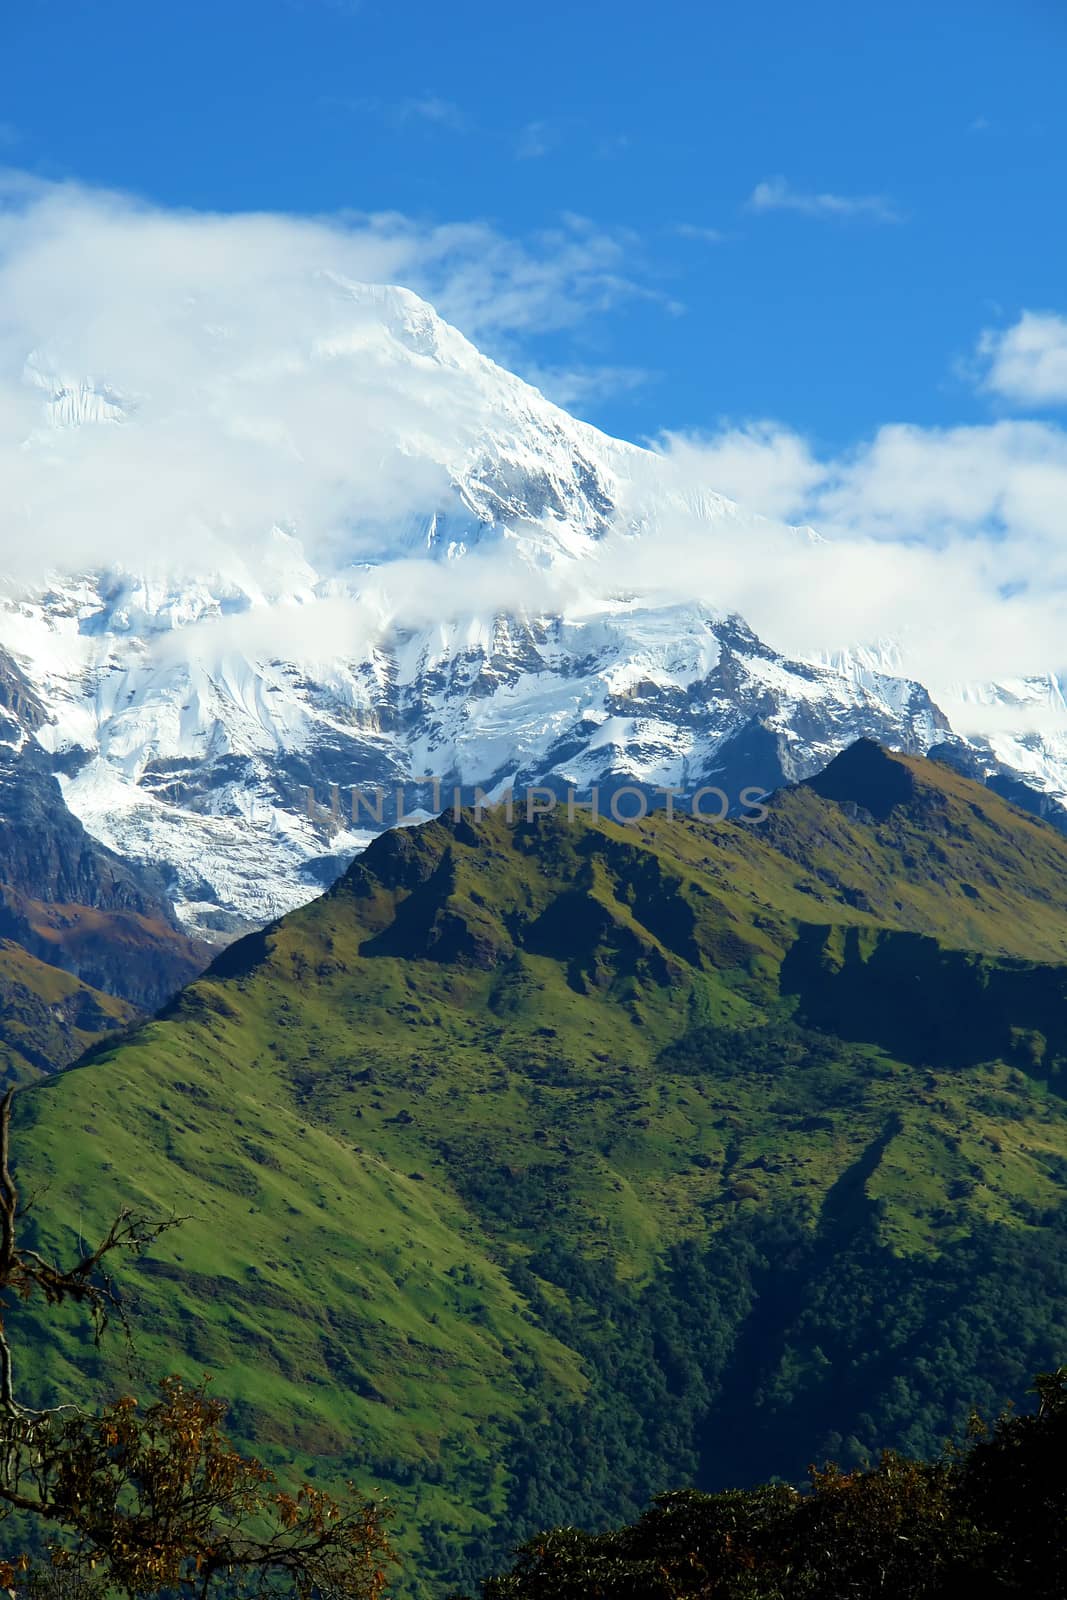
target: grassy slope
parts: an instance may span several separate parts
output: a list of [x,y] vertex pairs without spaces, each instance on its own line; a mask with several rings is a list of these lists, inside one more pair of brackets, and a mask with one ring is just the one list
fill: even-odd
[[[1008,1061],[973,1065],[965,1072],[897,1059],[860,1039],[836,1067],[699,1073],[670,1055],[673,1042],[696,1028],[755,1025],[782,1008],[778,972],[802,925],[913,930],[988,956],[1067,961],[1067,840],[954,774],[893,758],[911,785],[905,803],[873,825],[807,788],[782,796],[763,828],[652,817],[639,827],[439,823],[381,839],[333,893],[230,952],[159,1020],[22,1097],[22,1170],[52,1183],[38,1223],[48,1243],[90,1234],[121,1201],[190,1217],[137,1273],[140,1335],[136,1374],[211,1370],[236,1407],[237,1430],[269,1457],[391,1487],[400,1506],[402,1543],[414,1545],[416,1520],[478,1528],[501,1514],[505,1484],[498,1448],[501,1430],[524,1415],[523,1368],[536,1367],[562,1404],[579,1401],[589,1380],[583,1361],[531,1314],[505,1269],[553,1239],[612,1262],[621,1277],[645,1282],[667,1241],[706,1237],[746,1212],[805,1197],[817,1212],[834,1186],[876,1147],[865,1193],[885,1199],[884,1236],[903,1252],[934,1253],[981,1217],[1025,1229],[1024,1208],[1056,1206],[1067,1145],[1067,1107],[1040,1076]],[[87,1366],[103,1388],[127,1381],[114,1351],[103,1363],[71,1329],[51,1344],[32,1382],[51,1397],[82,1395]],[[471,1202],[483,1173],[503,1168],[523,1223]]]
[[15,942],[0,939],[0,1082],[26,1082],[53,1068],[70,1063],[108,1032],[124,1029],[136,1021],[137,1013],[128,1003],[95,990],[68,973],[37,960]]
[[[1067,958],[1067,841],[1052,828],[958,774],[916,758],[885,755],[863,741],[839,758],[822,778],[780,795],[761,835],[819,878],[831,894],[837,884],[862,905],[869,905],[877,922],[932,934],[951,947],[1053,962]],[[862,792],[865,783],[877,780],[877,767],[890,764],[902,775],[902,803],[874,825],[824,800],[817,789]],[[832,920],[813,913],[807,921]]]

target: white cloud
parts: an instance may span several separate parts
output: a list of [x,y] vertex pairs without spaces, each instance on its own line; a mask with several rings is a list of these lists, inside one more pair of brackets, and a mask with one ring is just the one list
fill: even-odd
[[644,368],[608,365],[559,368],[525,364],[522,376],[556,404],[580,414],[582,407],[595,400],[631,392],[652,380],[655,374]]
[[462,109],[454,102],[432,92],[427,92],[421,95],[390,101],[375,97],[325,96],[319,102],[325,109],[371,117],[395,129],[399,129],[414,122],[424,122],[452,132],[464,132],[468,127],[468,121]]
[[520,160],[533,160],[542,158],[550,153],[559,143],[559,131],[546,121],[534,120],[527,123],[520,131],[515,150],[516,158]]
[[[414,351],[401,377],[376,352],[377,313],[360,310],[346,284],[400,282],[422,293],[477,342],[506,351],[539,331],[577,325],[648,290],[634,278],[635,240],[575,216],[526,241],[506,238],[483,222],[428,226],[397,216],[309,219],[169,213],[119,196],[10,176],[0,187],[0,570],[8,574],[53,560],[75,565],[127,559],[144,568],[177,554],[203,574],[236,549],[262,575],[263,540],[275,522],[295,528],[320,566],[357,559],[379,536],[441,502],[449,428],[477,436],[478,394]],[[850,449],[829,454],[781,422],[758,420],[663,436],[653,457],[636,457],[619,531],[582,570],[532,575],[507,547],[449,568],[401,556],[362,600],[293,608],[292,631],[309,651],[372,631],[384,616],[431,617],[449,606],[564,605],[575,595],[627,587],[739,609],[775,646],[808,655],[897,636],[907,668],[948,701],[961,680],[1067,669],[1067,431],[1050,421],[1008,420],[942,430],[892,423]],[[644,376],[632,368],[563,366],[531,374],[559,399],[579,404],[599,385],[628,386]],[[46,430],[43,406],[74,407],[107,386],[103,404],[132,412],[131,424]],[[710,490],[729,494],[770,520],[709,518]],[[987,357],[1002,386],[1019,350],[1002,335]],[[784,523],[815,524],[826,543],[801,538]]]
[[808,656],[895,637],[902,645],[904,669],[928,684],[937,697],[956,705],[960,682],[1067,670],[1067,514],[1067,429],[1027,420],[937,430],[893,423],[841,455],[818,455],[807,440],[779,423],[764,421],[725,427],[709,437],[667,435],[658,445],[692,490],[714,485],[766,516],[815,526],[826,541],[813,545],[773,524],[759,532],[756,557],[751,545],[725,553],[702,548],[695,518],[686,536],[677,522],[671,536],[689,542],[684,558],[692,581],[739,610],[774,643]]
[[[672,311],[675,306],[657,291],[637,281],[633,275],[635,236],[626,230],[606,230],[581,217],[567,213],[558,227],[541,230],[523,242],[504,237],[483,224],[455,224],[417,233],[415,254],[426,263],[421,280],[438,310],[475,339],[535,330],[542,332],[575,325],[630,298],[653,299]],[[448,270],[442,271],[441,256]]]
[[675,225],[673,232],[678,236],[694,241],[712,244],[717,244],[726,242],[729,236],[724,231],[711,227],[684,222]]
[[[332,269],[359,281],[403,283],[429,298],[441,313],[476,341],[570,327],[634,297],[664,300],[634,276],[636,237],[628,230],[600,228],[588,218],[566,213],[558,225],[521,238],[508,237],[483,221],[423,225],[395,212],[319,218],[250,213],[226,215],[163,211],[126,196],[69,184],[46,184],[20,173],[0,171],[0,270],[21,298],[5,321],[18,337],[27,330],[18,323],[22,305],[40,336],[64,317],[93,322],[99,304],[111,334],[121,335],[123,295],[130,295],[131,315],[142,305],[195,299],[200,287],[233,298],[241,315],[241,273],[247,271],[252,294],[283,294],[290,280],[310,281],[316,272]],[[163,317],[158,333],[165,338],[168,319]]]
[[400,102],[396,108],[399,119],[403,121],[422,120],[456,131],[461,130],[465,125],[466,120],[460,107],[453,102],[434,94],[426,94],[420,97],[409,98]]
[[[270,215],[216,216],[164,211],[121,196],[12,175],[0,184],[0,470],[5,485],[2,572],[53,560],[88,564],[100,557],[135,560],[176,551],[209,568],[223,547],[261,538],[275,522],[296,526],[316,557],[343,537],[352,557],[381,525],[440,502],[444,481],[431,444],[453,421],[446,373],[416,363],[401,384],[377,366],[365,324],[374,318],[354,305],[346,283],[401,283],[421,293],[482,346],[510,356],[532,334],[582,323],[645,289],[628,275],[633,242],[574,216],[528,241],[506,238],[484,223],[426,226],[392,215],[319,220]],[[43,407],[50,399],[59,414],[105,386],[112,404],[136,414],[135,425],[43,431]],[[403,437],[417,441],[414,451],[397,449]]]
[[989,364],[982,387],[1018,405],[1051,406],[1067,403],[1067,318],[1051,312],[1024,311],[1017,322],[1005,330],[985,330],[979,342],[979,356]]
[[716,490],[768,517],[796,520],[812,487],[824,479],[826,467],[814,460],[807,442],[784,425],[765,420],[735,426],[726,423],[716,434],[665,433],[656,446],[674,462],[683,473],[695,480],[701,479]]
[[900,223],[903,219],[895,204],[888,197],[881,195],[846,196],[830,192],[804,192],[792,188],[785,178],[780,175],[757,184],[746,203],[747,209],[757,212],[790,211],[814,218],[863,218],[882,223]]
[[[520,130],[515,145],[515,159],[524,161],[544,158],[561,147],[566,129],[558,123],[543,119],[528,121]],[[599,160],[612,160],[625,155],[632,145],[630,137],[623,133],[599,135],[592,144],[592,155]],[[580,124],[570,126],[571,137],[581,137],[583,145],[587,143],[587,135],[583,137],[584,131]]]

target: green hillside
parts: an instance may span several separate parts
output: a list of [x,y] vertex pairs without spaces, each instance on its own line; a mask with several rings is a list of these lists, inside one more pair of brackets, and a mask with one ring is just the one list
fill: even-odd
[[815,783],[778,795],[761,825],[651,816],[638,826],[464,816],[382,836],[327,896],[231,949],[157,1020],[20,1096],[22,1181],[45,1193],[34,1216],[44,1245],[94,1231],[121,1201],[190,1218],[129,1275],[140,1334],[132,1366],[117,1344],[97,1352],[75,1326],[39,1340],[25,1386],[52,1399],[144,1383],[162,1371],[214,1372],[239,1438],[270,1460],[330,1482],[350,1475],[394,1498],[408,1593],[431,1597],[469,1580],[540,1525],[628,1520],[661,1489],[803,1476],[813,1451],[855,1464],[881,1444],[930,1453],[976,1402],[992,1412],[1067,1350],[1067,838],[952,771],[858,745]]
[[0,939],[0,1083],[23,1082],[70,1063],[106,1034],[121,1031],[138,1019],[134,1007],[121,999],[101,993],[65,971],[40,961],[12,940]]

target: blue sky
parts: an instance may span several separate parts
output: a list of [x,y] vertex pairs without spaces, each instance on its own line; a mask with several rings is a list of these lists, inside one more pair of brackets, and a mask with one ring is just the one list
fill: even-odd
[[[687,505],[712,487],[768,518],[816,527],[828,543],[799,590],[789,537],[759,548],[661,526],[654,563],[724,609],[734,605],[775,644],[805,654],[905,640],[902,664],[952,705],[974,681],[1055,673],[1048,708],[1067,750],[1067,95],[1067,25],[1060,0],[895,0],[895,4],[695,3],[385,4],[383,0],[25,1],[0,20],[0,475],[35,529],[20,546],[15,519],[0,535],[35,561],[104,557],[120,511],[138,547],[161,536],[160,501],[189,528],[293,526],[315,546],[316,530],[293,509],[312,504],[324,535],[354,512],[387,522],[421,485],[391,479],[370,444],[378,409],[402,439],[411,411],[335,390],[324,366],[284,395],[269,374],[320,337],[328,275],[414,287],[483,349],[598,426],[661,451]],[[87,392],[106,421],[113,393],[140,419],[130,430],[81,430],[63,446],[79,470],[57,475],[49,453],[23,451],[46,393],[75,409]],[[289,441],[253,467],[228,398],[251,374],[270,437]],[[303,429],[315,459],[288,447]],[[338,512],[338,484],[360,503]]]
[[300,213],[397,212],[423,226],[480,220],[538,261],[580,246],[590,262],[557,286],[576,305],[524,316],[518,326],[473,329],[481,343],[544,382],[597,424],[634,439],[769,416],[803,432],[823,451],[842,451],[886,422],[978,423],[1011,407],[974,381],[973,356],[982,330],[1012,327],[1023,310],[1066,311],[1067,23],[1052,0],[928,0],[731,3],[586,4],[388,3],[373,0],[187,0],[179,7],[115,0],[48,5],[28,0],[0,22],[0,160],[35,175],[133,191],[165,206]]

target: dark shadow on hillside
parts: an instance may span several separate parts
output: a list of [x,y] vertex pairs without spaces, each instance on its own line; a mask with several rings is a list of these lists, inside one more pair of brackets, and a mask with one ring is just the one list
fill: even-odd
[[1067,1084],[1067,967],[976,955],[942,948],[935,939],[912,932],[837,927],[804,924],[781,966],[781,994],[798,997],[798,1020],[846,1039],[873,1042],[903,1062],[961,1067],[999,1058],[1058,1088]]

